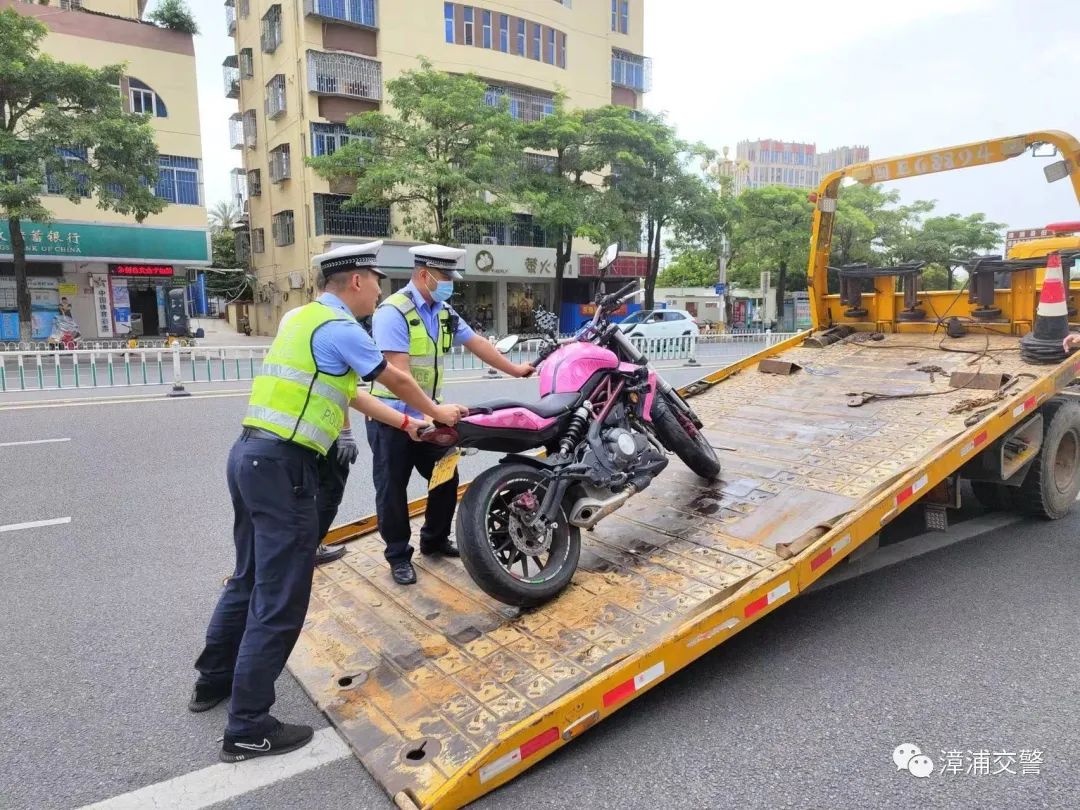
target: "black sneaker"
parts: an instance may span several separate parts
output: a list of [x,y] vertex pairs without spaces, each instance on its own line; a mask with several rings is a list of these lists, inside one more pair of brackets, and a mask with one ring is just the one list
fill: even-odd
[[415,584],[417,580],[415,570],[410,561],[395,563],[391,568],[392,577],[397,584],[404,585],[408,585]]
[[315,559],[315,565],[321,565],[335,561],[344,556],[347,550],[344,544],[331,547],[321,545],[317,548]]
[[197,713],[208,711],[230,697],[231,691],[231,682],[227,685],[223,686],[211,684],[204,684],[196,683],[189,701],[188,708],[190,712]]
[[242,736],[232,735],[226,732],[219,758],[224,762],[233,763],[257,757],[283,754],[301,748],[312,740],[314,734],[312,727],[305,725],[285,724],[275,720],[275,726],[270,730],[262,734],[251,736]]

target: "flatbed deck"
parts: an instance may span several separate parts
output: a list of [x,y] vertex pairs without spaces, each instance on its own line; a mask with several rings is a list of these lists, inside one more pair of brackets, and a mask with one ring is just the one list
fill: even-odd
[[[403,589],[392,582],[370,519],[337,534],[337,540],[354,537],[343,560],[318,569],[305,628],[289,667],[380,784],[403,807],[458,807],[501,785],[736,632],[792,598],[1010,428],[1022,421],[1080,371],[1074,358],[1055,368],[1021,363],[1018,337],[977,333],[954,341],[939,334],[891,334],[876,342],[864,333],[824,348],[804,348],[800,337],[708,376],[686,390],[724,464],[721,480],[708,485],[674,459],[662,477],[583,537],[581,562],[572,584],[560,597],[537,609],[519,612],[485,596],[457,561],[418,559],[419,583]],[[951,372],[1002,372],[1014,380],[1005,393],[949,386]],[[756,366],[766,355],[795,363],[802,368],[788,376],[762,373]],[[887,395],[849,407],[849,393]]]

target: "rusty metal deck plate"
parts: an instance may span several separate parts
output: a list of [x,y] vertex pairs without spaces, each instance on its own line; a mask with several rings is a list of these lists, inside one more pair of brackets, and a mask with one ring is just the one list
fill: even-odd
[[[930,456],[964,429],[964,421],[994,392],[949,388],[952,372],[1030,373],[1014,350],[985,355],[941,352],[939,335],[894,335],[884,341],[787,350],[779,358],[803,367],[797,375],[775,376],[747,370],[717,384],[691,401],[725,466],[720,481],[707,486],[675,459],[659,480],[584,537],[580,567],[570,588],[546,607],[523,613],[490,599],[472,583],[459,561],[419,559],[417,585],[401,588],[392,582],[377,533],[352,541],[343,560],[317,569],[305,629],[290,660],[290,669],[391,797],[404,790],[420,806],[464,769],[475,770],[484,751],[504,733],[630,655],[659,644],[695,613],[732,597],[758,573],[794,565],[774,550],[861,507],[875,490]],[[950,342],[949,348],[1015,350],[1016,339],[978,336]],[[849,393],[905,394],[944,392],[925,398],[871,399],[859,408],[847,405]]]

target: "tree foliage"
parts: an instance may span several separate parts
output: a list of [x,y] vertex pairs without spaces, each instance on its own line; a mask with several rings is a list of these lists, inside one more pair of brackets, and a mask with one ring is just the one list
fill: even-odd
[[99,68],[59,62],[40,52],[40,42],[48,33],[44,25],[11,9],[0,10],[0,215],[7,221],[14,260],[21,339],[30,339],[31,309],[27,287],[25,242],[21,231],[23,221],[50,222],[50,213],[42,201],[43,187],[79,204],[92,195],[98,207],[132,216],[138,223],[166,206],[151,190],[158,177],[158,155],[152,129],[146,117],[124,113],[117,90],[123,70],[121,64]]
[[688,248],[679,253],[660,273],[657,280],[658,287],[712,287],[718,280],[717,256],[711,250],[700,248]]
[[208,210],[208,214],[211,231],[215,233],[222,231],[231,232],[232,227],[240,221],[242,213],[239,207],[231,200],[221,200]]
[[161,0],[154,10],[147,14],[147,19],[161,27],[195,36],[201,33],[190,9],[184,0]]
[[521,163],[516,137],[517,124],[504,103],[494,106],[486,84],[474,76],[451,74],[433,69],[429,61],[421,60],[421,68],[406,72],[387,83],[388,101],[394,112],[367,112],[349,119],[349,130],[364,137],[354,139],[331,154],[307,159],[320,175],[332,180],[351,179],[357,184],[348,207],[394,206],[403,216],[403,229],[416,239],[453,244],[455,221],[503,221],[510,216],[510,199],[504,192],[513,187],[513,179]]

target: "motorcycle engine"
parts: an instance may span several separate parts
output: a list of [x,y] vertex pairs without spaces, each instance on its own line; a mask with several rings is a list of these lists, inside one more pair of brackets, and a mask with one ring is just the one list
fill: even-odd
[[623,471],[630,467],[646,449],[649,444],[648,439],[643,435],[620,428],[611,428],[602,432],[601,437],[604,447],[617,470]]

